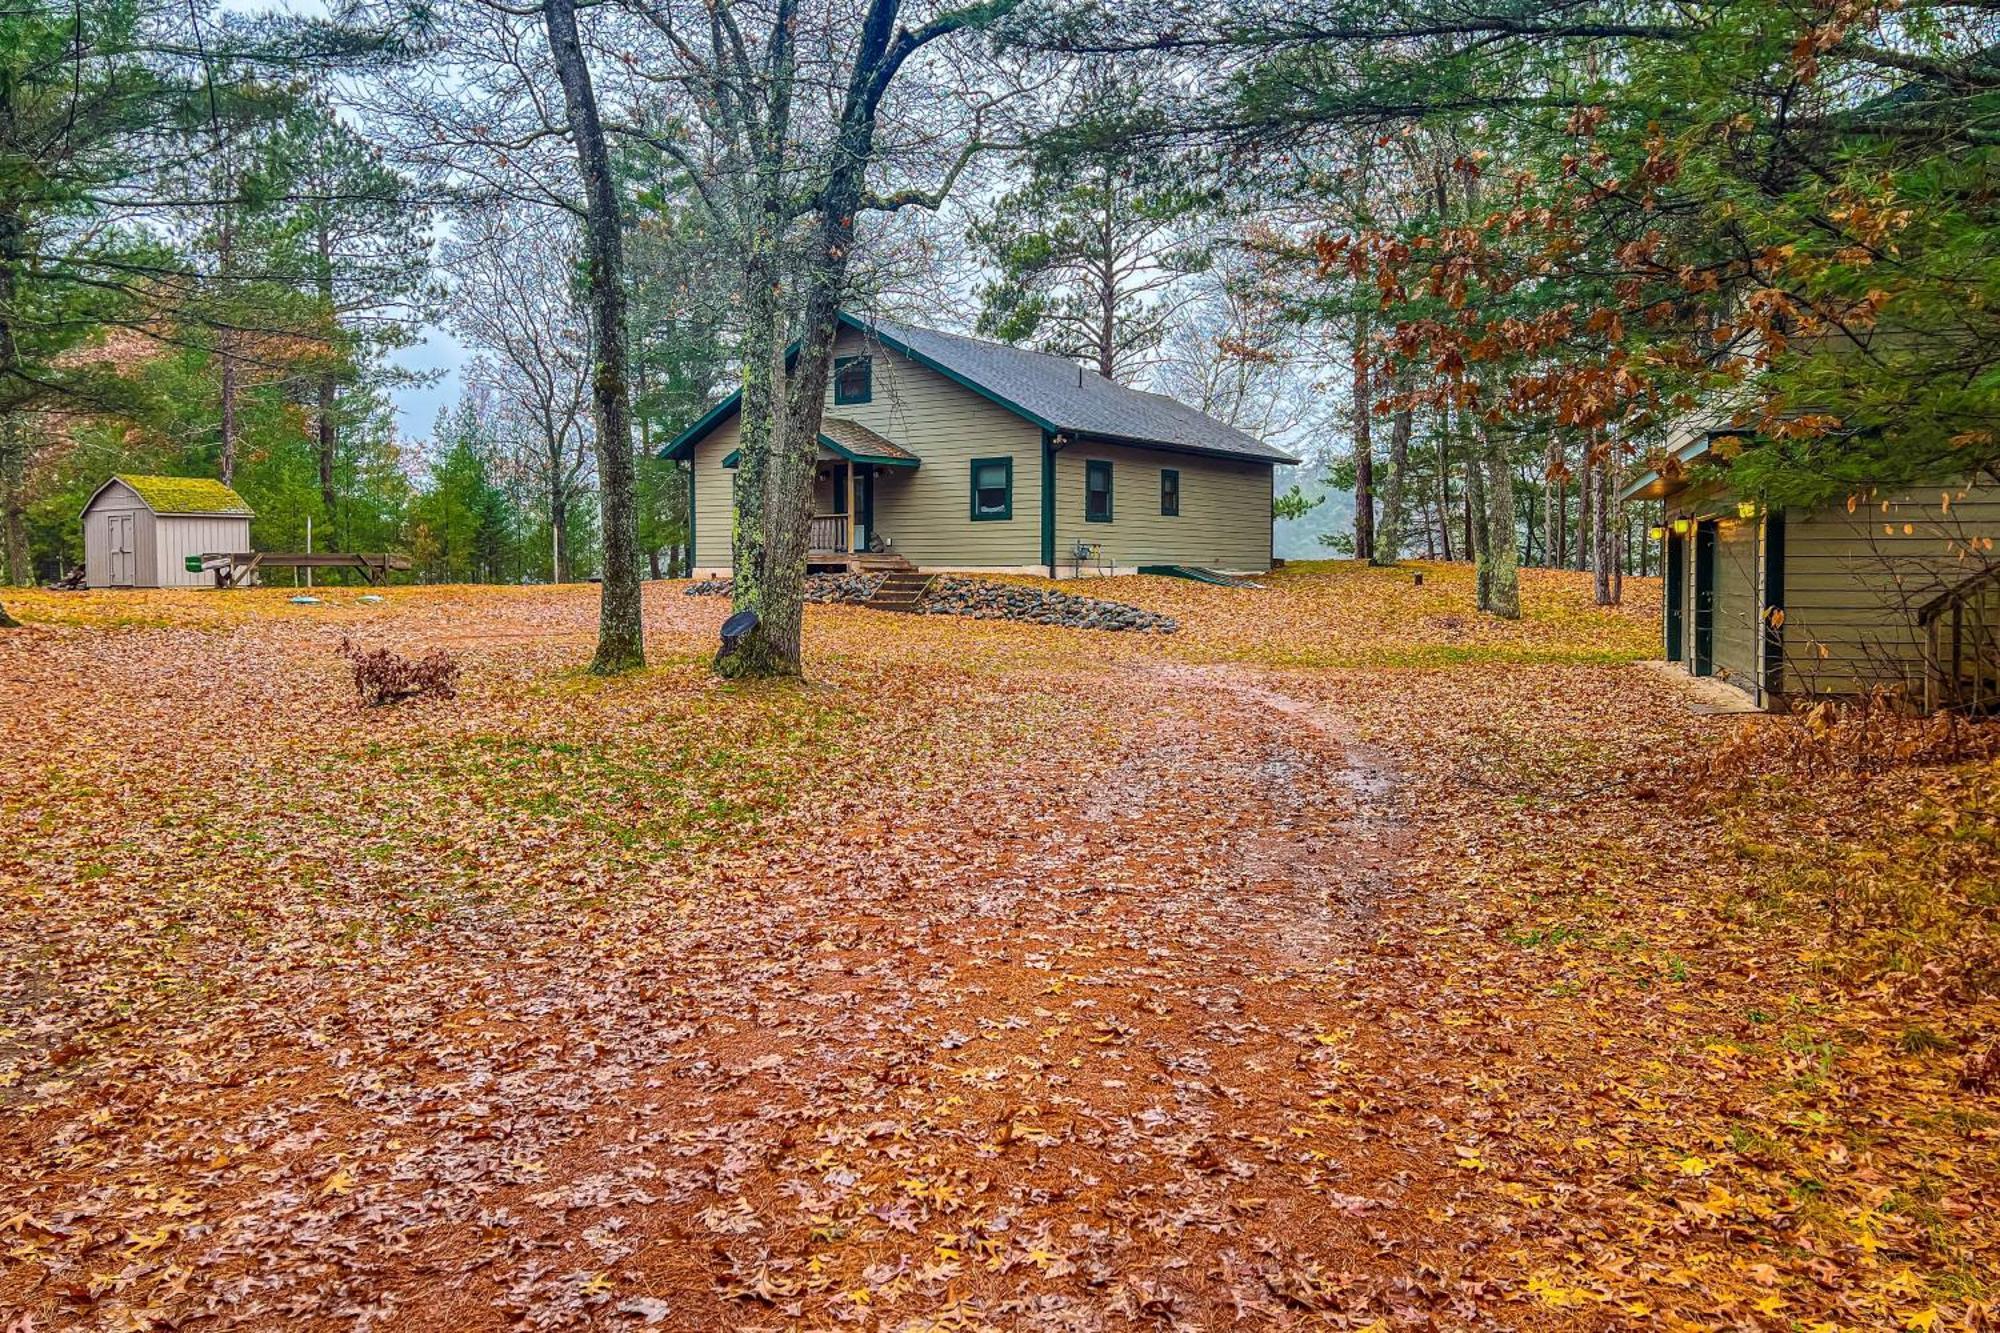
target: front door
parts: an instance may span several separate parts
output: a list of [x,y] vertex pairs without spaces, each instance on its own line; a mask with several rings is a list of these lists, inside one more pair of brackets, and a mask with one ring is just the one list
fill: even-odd
[[872,530],[875,470],[874,465],[856,464],[854,470],[856,495],[854,509],[853,534],[853,549],[858,552],[866,552],[869,548],[869,534]]
[[1697,523],[1694,547],[1693,630],[1693,652],[1692,673],[1699,677],[1713,674],[1713,650],[1715,607],[1717,530],[1714,520],[1704,520]]
[[136,553],[134,537],[134,515],[130,513],[113,513],[108,516],[108,565],[110,586],[127,587],[133,586],[136,580]]

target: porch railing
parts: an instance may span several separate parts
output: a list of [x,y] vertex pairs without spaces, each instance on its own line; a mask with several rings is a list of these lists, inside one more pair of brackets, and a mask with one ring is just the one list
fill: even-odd
[[849,531],[849,516],[845,514],[814,515],[811,521],[809,547],[812,552],[846,552],[850,550]]
[[1975,715],[2000,711],[2000,565],[1981,571],[1925,606],[1918,613],[1919,626],[1926,637],[1927,673],[1926,710],[1949,709]]

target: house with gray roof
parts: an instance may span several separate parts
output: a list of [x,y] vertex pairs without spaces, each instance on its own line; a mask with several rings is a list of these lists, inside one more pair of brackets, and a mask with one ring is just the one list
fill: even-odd
[[[928,570],[1041,573],[1053,577],[1174,565],[1241,573],[1265,572],[1272,564],[1273,467],[1300,461],[1253,436],[1167,397],[1117,385],[1063,358],[880,318],[843,313],[821,433],[811,563],[816,568],[854,567],[889,558]],[[667,446],[662,456],[690,462],[696,576],[725,575],[730,570],[739,398],[731,394]]]

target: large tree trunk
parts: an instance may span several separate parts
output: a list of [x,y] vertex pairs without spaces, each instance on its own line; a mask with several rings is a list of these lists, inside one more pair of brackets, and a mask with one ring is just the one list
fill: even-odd
[[[752,228],[743,262],[745,312],[739,421],[739,460],[733,494],[732,606],[735,611],[755,611],[761,624],[770,614],[766,513],[769,502],[768,476],[784,430],[777,409],[786,382],[784,319],[776,258],[779,220],[769,206]],[[733,651],[718,658],[717,669],[726,675],[785,674],[782,663],[769,661],[761,632],[745,636]]]
[[[804,586],[819,435],[858,213],[862,206],[880,101],[906,49],[892,54],[899,0],[871,0],[863,19],[829,168],[812,207],[813,224],[802,267],[802,297],[797,359],[785,374],[782,401],[773,401],[775,428],[763,488],[763,563],[758,626],[717,662],[718,670],[730,676],[801,674]],[[746,394],[742,420],[748,429],[750,404]]]
[[1511,465],[1504,439],[1491,433],[1481,420],[1474,418],[1480,457],[1472,462],[1472,471],[1484,470],[1485,571],[1481,581],[1485,594],[1485,609],[1496,616],[1511,620],[1520,618],[1519,578],[1519,548],[1516,527]]
[[1355,473],[1354,552],[1357,559],[1373,563],[1375,559],[1375,499],[1373,478],[1371,361],[1366,347],[1371,325],[1366,310],[1355,315],[1352,388],[1353,410],[1353,442]]
[[1586,447],[1580,466],[1576,523],[1576,538],[1574,552],[1576,570],[1580,572],[1589,570],[1592,548],[1591,531],[1593,503],[1595,491],[1594,469]]
[[8,582],[17,586],[32,586],[35,580],[26,522],[27,433],[18,413],[8,413],[0,422],[0,553],[4,554]]
[[1613,507],[1613,490],[1614,482],[1609,457],[1598,460],[1593,472],[1596,488],[1592,509],[1594,520],[1593,543],[1594,594],[1596,604],[1602,606],[1615,604],[1614,584],[1616,517]]
[[1378,564],[1394,564],[1399,560],[1406,540],[1408,499],[1406,491],[1406,477],[1410,444],[1413,428],[1413,410],[1405,405],[1393,414],[1387,476],[1384,481],[1380,523],[1374,535],[1374,557]]
[[[318,378],[316,412],[318,471],[324,515],[329,524],[334,523],[336,500],[334,478],[337,444],[337,430],[334,417],[337,401],[337,382],[330,364]],[[316,246],[319,260],[318,279],[319,294],[329,329],[326,354],[331,362],[336,346],[333,336],[338,327],[334,306],[331,239],[323,214],[316,232]]]
[[636,474],[632,444],[620,205],[610,157],[575,19],[575,0],[545,0],[543,11],[554,66],[562,88],[584,188],[587,274],[596,354],[592,382],[600,499],[602,557],[599,638],[591,669],[602,675],[644,666],[642,591],[637,523]]
[[569,498],[565,487],[558,481],[551,489],[550,514],[552,529],[552,581],[557,584],[566,584],[572,581],[572,568],[567,518]]
[[217,474],[224,485],[233,485],[238,449],[237,399],[239,390],[237,364],[233,349],[234,339],[230,330],[222,329],[218,331],[217,345],[220,362],[220,442]]
[[1475,606],[1482,611],[1491,610],[1490,511],[1486,498],[1487,483],[1481,451],[1473,441],[1467,440],[1465,449],[1466,483],[1464,495],[1464,510],[1466,525],[1466,541],[1474,566]]
[[[19,411],[9,409],[0,420],[0,508],[4,508],[4,542],[8,581],[21,587],[33,584],[32,561],[28,547],[25,512],[28,436]],[[23,258],[24,231],[18,212],[11,208],[0,209],[0,390],[13,402],[20,391],[18,351],[14,323],[18,276]],[[0,87],[0,112],[11,113],[12,103],[10,91]]]
[[1451,533],[1452,521],[1450,486],[1451,456],[1451,413],[1448,406],[1441,411],[1438,426],[1438,442],[1436,452],[1436,481],[1435,494],[1437,510],[1437,523],[1443,560],[1448,563],[1455,559]]
[[337,429],[334,417],[337,394],[335,377],[330,372],[321,374],[317,387],[316,421],[318,474],[324,514],[329,522],[334,521],[336,500],[334,475],[337,445]]

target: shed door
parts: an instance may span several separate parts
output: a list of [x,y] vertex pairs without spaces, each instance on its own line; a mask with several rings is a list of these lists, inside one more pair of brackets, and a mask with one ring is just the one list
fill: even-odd
[[1709,676],[1714,672],[1714,629],[1716,606],[1716,523],[1712,520],[1701,520],[1695,532],[1693,579],[1693,650],[1692,675]]
[[129,512],[106,514],[107,533],[108,582],[111,587],[132,587],[136,580],[136,550],[134,532],[134,514]]
[[1665,655],[1668,662],[1678,663],[1684,662],[1686,609],[1686,540],[1681,534],[1668,530],[1665,542],[1664,614],[1665,618]]

